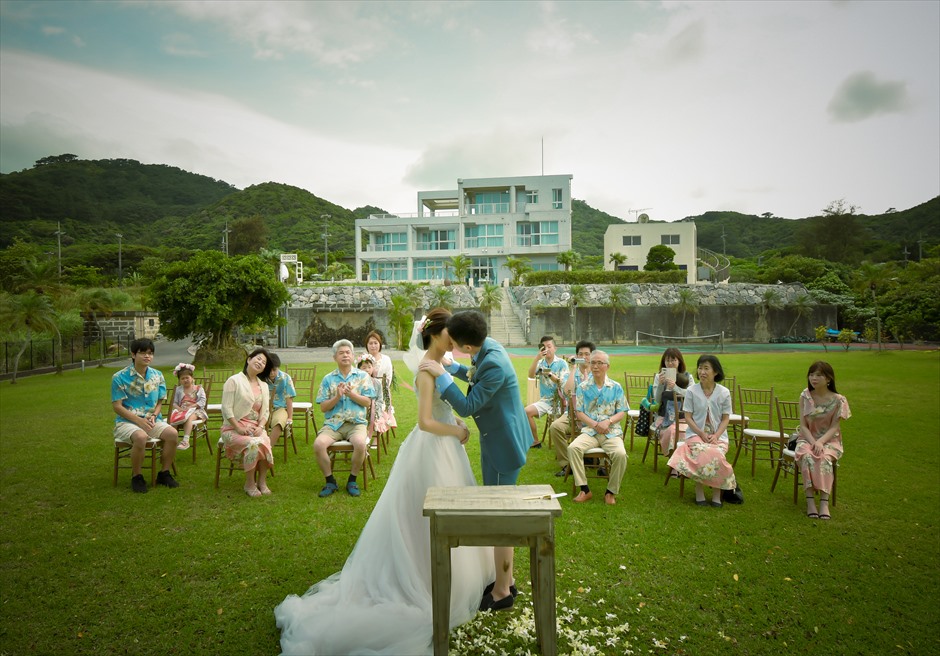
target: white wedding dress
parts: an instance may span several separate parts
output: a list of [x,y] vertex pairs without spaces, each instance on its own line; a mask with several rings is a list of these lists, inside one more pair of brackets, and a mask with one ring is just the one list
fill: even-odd
[[[429,520],[421,514],[427,489],[436,486],[467,486],[476,484],[465,449],[455,437],[430,434],[416,426],[400,447],[386,485],[342,571],[312,586],[303,596],[289,595],[274,611],[284,654],[325,655],[432,654],[432,623]],[[495,579],[492,547],[461,547],[452,550],[451,629],[470,620],[477,611],[484,587]],[[435,419],[448,424],[456,423],[450,407],[435,394],[432,412]]]

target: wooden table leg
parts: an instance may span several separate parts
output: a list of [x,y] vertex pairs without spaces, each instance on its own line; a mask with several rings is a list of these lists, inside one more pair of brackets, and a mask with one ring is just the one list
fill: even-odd
[[447,536],[437,536],[436,518],[432,517],[431,522],[432,609],[433,615],[433,651],[435,656],[447,656],[449,649],[449,624],[451,573],[450,544]]
[[554,541],[552,536],[541,536],[535,538],[530,551],[530,560],[536,564],[532,569],[532,576],[534,596],[536,629],[539,648],[540,653],[544,656],[556,656],[557,651],[556,638],[555,580],[554,559]]

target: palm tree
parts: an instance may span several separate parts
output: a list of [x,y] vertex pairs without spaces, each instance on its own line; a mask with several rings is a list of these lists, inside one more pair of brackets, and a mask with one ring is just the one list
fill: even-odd
[[457,255],[452,257],[450,261],[450,266],[453,270],[455,281],[459,284],[465,284],[472,266],[472,259],[467,256],[462,254]]
[[526,274],[532,270],[529,259],[524,257],[517,258],[512,256],[508,256],[504,265],[510,272],[512,276],[511,284],[516,285],[520,284],[524,278]]
[[489,322],[492,323],[492,312],[497,308],[501,306],[502,298],[502,294],[498,285],[491,283],[485,283],[482,289],[478,294],[477,298],[479,310],[485,314]]
[[614,252],[610,254],[609,260],[612,265],[614,270],[618,270],[620,266],[624,264],[628,259],[626,255],[618,252]]
[[809,312],[815,304],[815,303],[811,296],[805,293],[800,293],[788,307],[796,312],[796,316],[787,334],[792,335],[799,320]]
[[564,271],[568,271],[581,261],[581,256],[579,253],[573,250],[570,250],[559,253],[556,257],[557,262],[565,267]]
[[401,282],[396,293],[404,297],[408,303],[412,308],[412,319],[414,319],[414,309],[424,305],[424,296],[421,288],[418,284],[409,282]]
[[764,291],[761,295],[761,300],[758,306],[758,320],[755,329],[755,338],[759,341],[768,341],[770,337],[768,323],[767,324],[768,314],[771,309],[777,310],[781,309],[783,305],[779,291],[771,288]]
[[56,295],[62,291],[64,286],[58,276],[57,271],[57,261],[51,258],[39,260],[35,258],[30,258],[21,261],[21,267],[14,277],[16,292],[24,292],[31,289],[41,294],[47,294]]
[[453,291],[450,287],[443,286],[436,286],[432,288],[431,296],[432,306],[436,307],[440,307],[448,309],[452,309],[453,305]]
[[612,326],[611,335],[612,343],[616,343],[616,331],[617,317],[618,313],[625,313],[627,309],[631,306],[630,299],[625,285],[614,285],[609,288],[609,295],[607,300],[603,305],[611,310],[611,316]]
[[697,296],[691,288],[680,288],[678,292],[678,300],[670,307],[675,314],[682,313],[682,318],[680,326],[680,336],[685,337],[684,325],[687,314],[697,315],[699,308],[699,304]]
[[98,288],[96,289],[85,289],[80,292],[78,302],[82,313],[90,315],[97,328],[99,336],[99,360],[98,367],[103,366],[103,362],[105,350],[105,340],[103,328],[99,317],[109,317],[117,305],[115,297],[107,290]]
[[569,289],[569,301],[571,316],[571,331],[572,339],[575,339],[577,334],[576,315],[577,307],[584,304],[587,297],[585,285],[571,285]]
[[406,342],[410,334],[410,330],[414,322],[414,305],[411,300],[407,295],[399,293],[391,296],[391,307],[389,311],[389,319],[392,327],[396,333],[397,345],[397,350],[405,350],[407,346]]
[[59,333],[55,321],[55,311],[50,297],[38,293],[31,289],[24,293],[14,296],[4,295],[0,307],[5,329],[14,332],[25,330],[25,338],[14,359],[11,384],[16,384],[16,378],[20,359],[31,340],[33,331],[50,332]]

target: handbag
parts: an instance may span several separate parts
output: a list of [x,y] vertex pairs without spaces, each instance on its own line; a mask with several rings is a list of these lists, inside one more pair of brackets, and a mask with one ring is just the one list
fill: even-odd
[[792,450],[790,451],[795,451],[797,442],[798,441],[799,433],[792,433],[791,437],[787,443],[787,449]]
[[652,386],[649,386],[646,397],[640,403],[639,413],[634,430],[635,435],[648,437],[652,420],[651,404],[650,397],[652,393]]
[[744,504],[744,497],[740,486],[736,485],[735,489],[731,490],[722,490],[722,497],[723,501],[732,504]]

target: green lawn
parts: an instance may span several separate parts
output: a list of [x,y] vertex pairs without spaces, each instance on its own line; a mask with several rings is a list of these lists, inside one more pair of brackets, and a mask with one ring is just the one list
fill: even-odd
[[[837,503],[831,522],[811,521],[792,503],[789,478],[771,495],[772,469],[761,463],[753,480],[743,459],[737,469],[746,505],[718,510],[694,506],[692,489],[679,500],[677,484],[663,488],[663,476],[640,462],[643,444],[634,447],[618,505],[607,508],[600,499],[578,506],[563,498],[564,515],[556,523],[561,653],[766,654],[780,652],[831,654],[924,654],[940,652],[940,622],[937,607],[940,567],[940,359],[937,352],[851,352],[725,355],[725,371],[750,388],[774,385],[781,398],[797,399],[812,359],[827,359],[835,368],[838,390],[847,396],[854,415],[844,426],[846,454],[841,462]],[[272,610],[288,593],[298,593],[342,566],[387,478],[393,455],[382,460],[377,481],[357,500],[338,494],[324,501],[315,496],[323,483],[308,445],[276,470],[272,498],[248,499],[238,473],[213,490],[214,461],[201,443],[196,465],[187,451],[178,459],[180,489],[132,495],[126,470],[113,489],[109,382],[113,368],[26,378],[0,386],[0,654],[273,654],[279,651]],[[516,568],[523,601],[510,613],[482,616],[452,636],[453,653],[534,653],[526,554],[519,550]],[[570,494],[570,486],[551,476],[556,468],[550,448],[532,452],[519,483],[549,483]],[[415,422],[415,398],[402,387],[395,396],[400,428],[393,452]],[[658,356],[614,356],[611,375],[653,372]],[[471,461],[478,470],[478,442],[469,447]],[[516,359],[522,377],[529,359]]]

